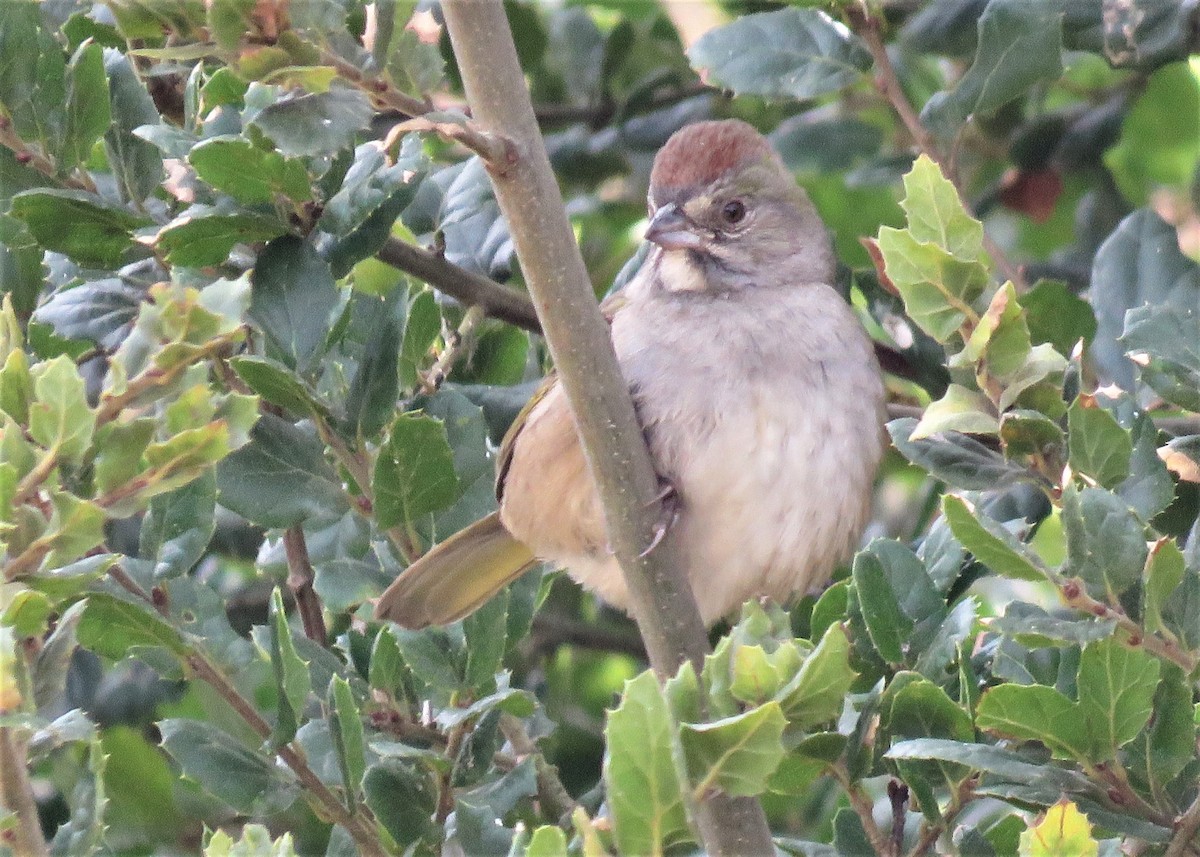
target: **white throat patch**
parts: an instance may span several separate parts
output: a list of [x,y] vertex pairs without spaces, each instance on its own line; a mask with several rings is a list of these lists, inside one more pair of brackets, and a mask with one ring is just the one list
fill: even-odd
[[671,292],[704,291],[707,285],[702,268],[695,264],[686,250],[665,250],[660,254],[659,267],[659,281],[666,290]]

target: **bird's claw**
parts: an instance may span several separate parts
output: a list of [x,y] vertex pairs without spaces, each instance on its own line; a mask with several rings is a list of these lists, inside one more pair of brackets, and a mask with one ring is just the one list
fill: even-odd
[[652,540],[645,550],[639,554],[639,558],[643,558],[650,554],[663,540],[678,518],[680,510],[680,499],[674,484],[660,476],[660,489],[652,501],[659,504],[660,513],[654,527]]

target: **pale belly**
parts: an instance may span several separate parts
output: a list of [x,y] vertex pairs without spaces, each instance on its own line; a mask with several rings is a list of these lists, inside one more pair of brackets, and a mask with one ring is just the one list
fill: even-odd
[[[803,403],[783,396],[752,395],[714,420],[711,430],[702,436],[673,437],[669,427],[651,433],[651,445],[661,472],[675,485],[680,505],[675,531],[704,623],[709,624],[739,608],[748,599],[765,595],[781,602],[823,585],[835,568],[854,548],[867,519],[873,478],[882,452],[878,389],[863,366],[865,386],[853,397],[818,391]],[[596,555],[557,557],[575,579],[618,608],[628,608],[628,593],[615,560]]]

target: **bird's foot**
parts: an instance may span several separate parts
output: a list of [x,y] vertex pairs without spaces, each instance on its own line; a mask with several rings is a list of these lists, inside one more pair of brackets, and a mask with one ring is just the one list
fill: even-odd
[[659,476],[660,490],[655,496],[652,502],[658,503],[660,512],[654,527],[653,536],[651,542],[639,556],[644,557],[651,553],[663,540],[679,516],[681,505],[679,495],[674,485],[668,480]]

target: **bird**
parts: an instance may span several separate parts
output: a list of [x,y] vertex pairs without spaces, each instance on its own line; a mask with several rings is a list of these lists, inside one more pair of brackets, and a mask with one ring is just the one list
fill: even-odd
[[[765,137],[741,120],[707,120],[684,126],[671,136],[654,158],[648,195],[650,252],[636,276],[603,303],[613,345],[654,463],[675,513],[669,523],[704,623],[710,627],[752,598],[789,599],[822,586],[856,546],[869,516],[873,481],[884,450],[884,386],[870,338],[850,305],[833,286],[836,260],[828,232],[811,202]],[[439,543],[397,577],[376,602],[375,617],[414,629],[453,622],[473,612],[507,584],[540,562],[552,563],[613,607],[630,610],[630,594],[609,545],[601,506],[562,386],[550,374],[510,428],[496,457],[498,510]]]

